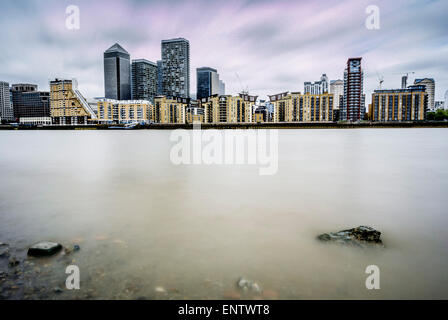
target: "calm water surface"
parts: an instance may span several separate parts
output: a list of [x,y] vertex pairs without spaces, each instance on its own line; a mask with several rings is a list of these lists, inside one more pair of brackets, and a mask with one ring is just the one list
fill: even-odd
[[[31,268],[27,280],[21,281],[14,297],[25,298],[35,283],[44,287],[65,287],[65,265],[77,264],[81,272],[81,290],[58,294],[44,293],[38,298],[220,299],[240,296],[235,284],[240,276],[257,281],[266,293],[265,298],[292,299],[448,298],[448,129],[362,129],[358,130],[279,130],[279,171],[273,176],[259,176],[257,166],[175,166],[170,161],[170,131],[0,131],[0,242],[8,243],[25,265]],[[360,249],[321,244],[315,240],[317,234],[367,224],[383,232],[384,249]],[[26,250],[32,243],[50,239],[68,246],[79,243],[81,250],[67,257],[61,255],[47,259],[26,259]],[[365,268],[373,263],[381,269],[381,289],[369,291],[365,287]]]

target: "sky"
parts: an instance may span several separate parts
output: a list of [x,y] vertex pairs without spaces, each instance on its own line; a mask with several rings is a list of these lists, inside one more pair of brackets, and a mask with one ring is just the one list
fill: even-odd
[[[247,87],[250,93],[265,98],[269,95],[287,91],[303,91],[303,81],[318,81],[324,72],[331,80],[342,79],[348,57],[361,57],[365,74],[364,89],[370,103],[372,90],[378,89],[380,76],[384,78],[383,88],[401,88],[401,75],[411,72],[410,79],[429,77],[436,80],[436,101],[443,100],[448,87],[448,0],[348,0],[344,1],[328,0],[237,0],[217,1],[209,0],[187,1],[170,0],[156,1],[132,0],[125,1],[113,0],[0,0],[0,80],[11,83],[36,83],[41,90],[48,90],[50,80],[56,78],[76,78],[81,92],[88,98],[104,96],[103,52],[118,41],[131,55],[131,59],[144,58],[154,62],[161,58],[161,40],[182,37],[190,41],[191,95],[196,93],[196,68],[204,66],[216,68],[225,84],[227,94],[236,94]],[[73,30],[66,27],[66,8],[70,5],[78,6],[80,14],[80,28]],[[368,29],[365,24],[370,15],[365,9],[370,5],[376,5],[379,10],[379,29]]]

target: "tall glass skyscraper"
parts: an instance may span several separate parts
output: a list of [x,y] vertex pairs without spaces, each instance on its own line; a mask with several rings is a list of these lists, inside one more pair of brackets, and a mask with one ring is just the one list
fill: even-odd
[[163,80],[162,71],[163,73],[162,64],[162,60],[158,60],[157,63],[157,73],[158,71],[157,78],[157,93],[158,95],[162,95],[163,93]]
[[105,97],[110,99],[123,100],[131,100],[131,92],[130,57],[129,53],[117,43],[104,52],[104,70],[105,92]]
[[208,67],[197,68],[197,99],[200,99],[212,96],[212,95],[220,93],[220,83],[219,76],[216,69]]
[[162,40],[161,46],[162,66],[162,86],[163,94],[167,96],[172,96],[188,98],[190,97],[190,56],[189,41],[183,38],[174,38],[176,39]]
[[154,102],[154,98],[157,94],[157,65],[153,62],[149,61],[145,59],[138,59],[132,61],[132,99],[137,100],[145,100],[149,101]]

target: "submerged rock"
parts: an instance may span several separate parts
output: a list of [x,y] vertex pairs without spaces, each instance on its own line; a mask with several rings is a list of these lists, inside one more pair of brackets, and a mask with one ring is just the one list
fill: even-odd
[[383,245],[382,241],[380,238],[381,232],[367,226],[359,226],[359,227],[341,231],[321,234],[317,238],[322,241],[327,242],[333,242],[348,245],[360,246],[362,247],[367,244]]
[[28,249],[28,255],[37,257],[44,256],[48,256],[52,255],[56,253],[62,249],[62,245],[57,243],[49,242],[41,242],[34,245]]

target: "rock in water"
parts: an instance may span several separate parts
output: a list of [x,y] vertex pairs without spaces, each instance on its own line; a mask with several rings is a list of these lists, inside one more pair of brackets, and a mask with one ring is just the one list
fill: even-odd
[[52,255],[56,253],[62,249],[62,245],[57,243],[49,242],[41,242],[34,245],[28,249],[28,255],[37,257],[44,256],[48,256]]
[[322,241],[330,242],[334,242],[342,244],[353,245],[362,247],[366,244],[370,244],[383,245],[382,241],[380,238],[381,232],[367,226],[359,226],[359,227],[351,229],[335,232],[321,234],[317,238]]

